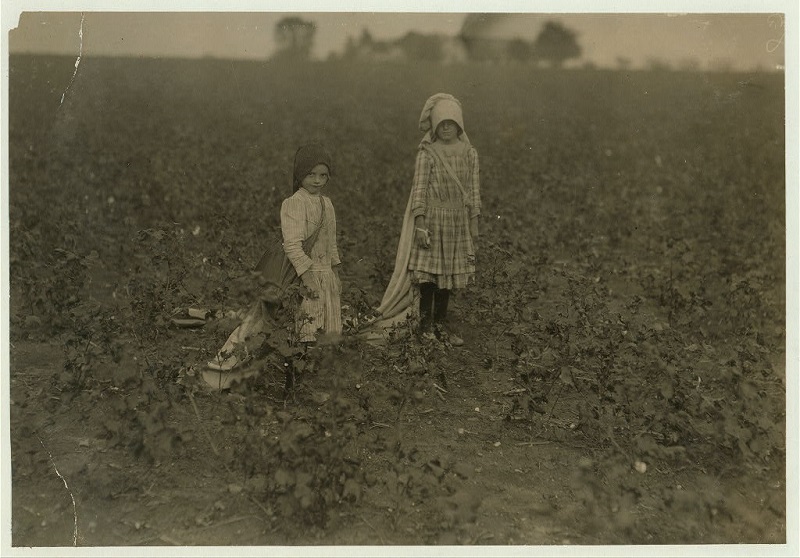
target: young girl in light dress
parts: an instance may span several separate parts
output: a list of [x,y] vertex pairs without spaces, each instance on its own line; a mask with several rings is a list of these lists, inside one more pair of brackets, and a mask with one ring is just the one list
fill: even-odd
[[[341,283],[339,275],[340,259],[336,239],[336,216],[331,200],[321,194],[329,182],[332,165],[329,153],[319,143],[302,147],[296,154],[294,166],[294,194],[283,201],[280,214],[284,250],[309,294],[302,299],[297,325],[300,342],[314,342],[319,332],[334,335],[341,334]],[[306,252],[302,244],[319,226],[319,233],[315,244]]]
[[[295,154],[293,172],[293,194],[282,202],[280,215],[283,249],[306,289],[296,314],[295,327],[298,342],[307,344],[315,342],[320,334],[341,335],[341,284],[339,274],[340,259],[336,239],[336,218],[331,199],[321,194],[329,182],[332,167],[331,156],[321,144],[302,145]],[[250,338],[274,326],[265,302],[260,299],[248,312],[242,322],[231,334],[215,358],[208,362],[208,368],[215,371],[227,372],[243,363],[236,354],[237,347],[244,346]],[[304,242],[315,234],[316,239],[311,247],[304,246]]]

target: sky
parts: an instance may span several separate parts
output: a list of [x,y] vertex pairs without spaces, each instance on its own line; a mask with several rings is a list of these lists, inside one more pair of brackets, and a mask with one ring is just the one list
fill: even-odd
[[[377,39],[389,39],[412,29],[428,33],[456,34],[460,27],[465,14],[429,14],[425,15],[402,13],[302,13],[289,12],[239,12],[171,13],[141,12],[137,13],[87,12],[83,14],[83,52],[117,55],[148,55],[209,56],[262,59],[270,56],[275,50],[274,31],[276,23],[286,16],[296,15],[316,25],[314,57],[325,58],[332,52],[343,49],[348,36],[358,37],[365,28]],[[18,28],[10,33],[10,52],[34,52],[75,53],[80,45],[79,33],[82,16],[80,12],[60,13],[29,11],[21,14]]]
[[[467,15],[464,11],[418,12],[415,5],[398,5],[388,11],[343,11],[323,3],[305,5],[313,11],[246,11],[247,6],[233,4],[231,11],[167,12],[135,8],[120,2],[81,12],[78,4],[61,3],[62,10],[44,12],[40,3],[16,2],[22,4],[17,21],[8,16],[8,52],[126,56],[243,58],[248,59],[266,59],[275,52],[274,28],[277,21],[288,15],[297,15],[317,26],[312,56],[321,60],[342,50],[349,36],[357,39],[366,28],[375,40],[393,40],[410,31],[454,36],[458,34]],[[556,13],[556,7],[539,2],[546,10],[535,13],[513,4],[494,3],[492,9],[479,5],[476,12],[493,11],[485,32],[493,36],[518,37],[532,41],[546,20],[557,20],[575,32],[584,53],[580,63],[589,62],[602,67],[615,66],[620,58],[628,58],[634,67],[658,61],[679,67],[694,58],[703,68],[727,65],[736,69],[782,69],[785,64],[784,21],[780,14],[769,11],[769,2],[750,2],[746,11],[731,11],[718,3],[705,6],[709,9],[680,14],[672,13],[672,3],[653,3],[654,13],[601,12],[599,3],[583,3],[584,12]],[[166,3],[159,10],[178,9],[180,5]],[[470,3],[460,3],[461,10]]]

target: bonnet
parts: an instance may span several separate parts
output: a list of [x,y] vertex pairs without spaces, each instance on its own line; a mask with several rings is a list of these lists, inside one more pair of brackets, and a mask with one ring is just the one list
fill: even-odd
[[318,164],[323,164],[328,167],[329,173],[333,173],[332,164],[332,158],[326,149],[320,143],[311,143],[300,147],[297,151],[294,158],[293,179],[293,192],[298,190],[304,177]]
[[444,93],[437,93],[428,98],[422,110],[419,121],[419,129],[426,134],[422,141],[432,143],[434,140],[435,131],[439,124],[444,120],[452,120],[458,125],[461,131],[459,139],[469,145],[469,141],[464,127],[462,109],[460,101],[450,94]]

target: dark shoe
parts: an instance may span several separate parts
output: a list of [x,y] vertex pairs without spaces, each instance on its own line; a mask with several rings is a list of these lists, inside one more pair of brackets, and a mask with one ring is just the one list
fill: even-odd
[[429,331],[424,333],[423,332],[420,336],[421,341],[430,342],[439,341],[439,337],[433,333]]
[[447,340],[452,346],[456,347],[460,347],[464,345],[464,341],[462,338],[455,334],[451,332],[452,333],[448,333],[448,337]]
[[442,325],[438,324],[434,329],[435,334],[437,339],[444,343],[447,343],[454,347],[459,347],[464,345],[464,341],[461,337],[450,331]]
[[417,332],[420,337],[427,333],[431,332],[434,320],[433,315],[433,307],[435,287],[432,283],[423,283],[420,287],[419,323]]

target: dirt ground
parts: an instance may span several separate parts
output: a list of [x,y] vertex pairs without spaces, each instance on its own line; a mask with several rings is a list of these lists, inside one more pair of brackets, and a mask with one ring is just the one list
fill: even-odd
[[[393,424],[373,423],[370,428],[391,430],[414,442],[420,454],[457,464],[463,475],[455,506],[459,519],[452,524],[430,524],[442,520],[437,511],[448,496],[437,496],[430,501],[401,502],[377,491],[363,497],[363,503],[334,514],[325,529],[303,529],[265,513],[264,503],[248,497],[247,482],[215,454],[227,444],[240,443],[227,434],[219,410],[241,398],[236,392],[207,390],[197,376],[196,416],[187,405],[170,419],[191,424],[194,433],[179,459],[166,459],[151,465],[132,459],[126,450],[112,447],[100,426],[104,408],[83,409],[79,399],[68,404],[48,395],[48,383],[64,354],[58,343],[20,343],[12,346],[11,417],[13,476],[13,542],[15,547],[180,546],[454,545],[569,545],[729,544],[735,540],[750,544],[782,544],[786,539],[782,473],[749,473],[717,478],[689,465],[652,464],[643,472],[628,468],[641,493],[634,506],[606,508],[585,495],[583,478],[592,454],[576,431],[578,394],[565,394],[546,422],[550,440],[506,421],[512,395],[519,386],[503,371],[488,372],[480,363],[482,358],[467,348],[450,349],[459,371],[437,395],[427,393],[424,402]],[[702,494],[711,504],[698,507],[689,497],[684,507],[664,508],[664,494]],[[179,332],[181,346],[191,345],[193,332]],[[369,460],[381,457],[365,452],[364,467],[382,470]],[[324,376],[313,379],[317,387],[325,384]],[[276,388],[274,404],[282,404]]]

